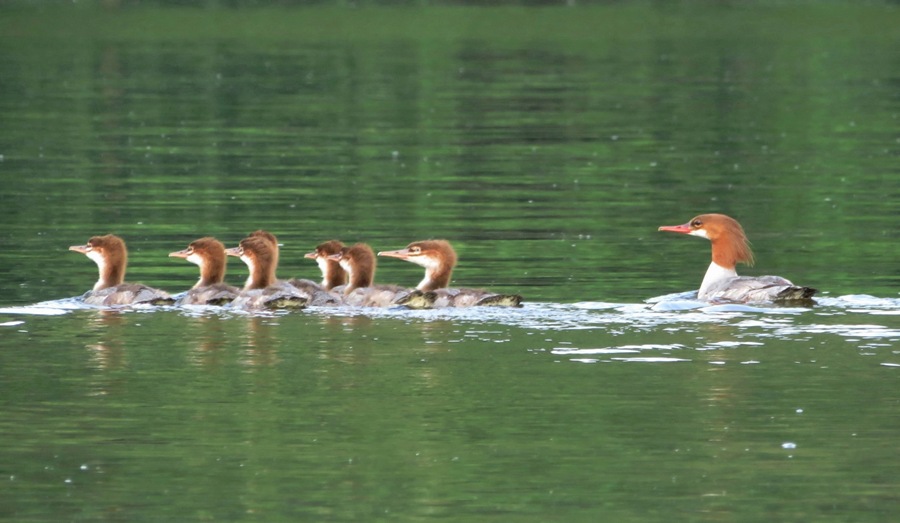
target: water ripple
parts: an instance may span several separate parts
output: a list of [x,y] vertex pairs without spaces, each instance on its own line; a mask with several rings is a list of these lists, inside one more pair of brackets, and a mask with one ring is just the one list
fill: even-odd
[[[663,331],[671,333],[680,331],[688,332],[705,325],[729,326],[736,337],[749,337],[756,341],[728,340],[700,344],[699,349],[704,350],[731,348],[741,345],[759,345],[765,338],[799,339],[811,335],[829,334],[852,340],[862,340],[895,342],[900,339],[900,326],[883,323],[900,313],[900,299],[857,295],[821,298],[814,307],[789,307],[731,304],[710,304],[688,299],[682,293],[649,300],[645,303],[580,302],[567,304],[530,302],[519,308],[474,307],[470,308],[423,310],[333,307],[310,308],[301,313],[265,312],[264,316],[302,314],[310,314],[339,317],[348,316],[394,319],[409,322],[443,321],[502,325],[540,331],[566,331],[599,330],[613,333]],[[0,308],[0,314],[42,316],[60,315],[96,307],[87,306],[76,297],[17,307]],[[167,311],[193,317],[215,314],[228,316],[248,314],[215,307],[162,307],[144,306],[140,312]],[[635,346],[640,350],[646,350],[649,346]]]

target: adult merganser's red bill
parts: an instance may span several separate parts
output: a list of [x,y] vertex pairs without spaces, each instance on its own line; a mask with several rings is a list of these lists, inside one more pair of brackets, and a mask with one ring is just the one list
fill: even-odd
[[127,249],[124,241],[117,236],[110,234],[102,236],[94,236],[84,245],[70,246],[69,250],[84,254],[98,265],[99,278],[92,290],[83,295],[83,302],[94,305],[112,306],[119,305],[150,304],[156,305],[168,304],[174,301],[168,293],[142,284],[124,283],[124,279],[127,266]]
[[250,273],[243,289],[238,296],[232,303],[233,307],[250,309],[273,308],[304,308],[309,300],[309,296],[286,282],[280,281],[276,278],[276,272],[278,255],[277,244],[263,235],[255,233],[241,241],[239,246],[225,251],[227,255],[238,257],[248,266]]
[[410,243],[405,249],[379,252],[379,256],[396,257],[416,264],[425,268],[425,278],[418,284],[417,289],[424,292],[432,291],[436,293],[437,297],[434,307],[498,306],[519,307],[523,298],[518,294],[502,295],[478,289],[458,288],[448,288],[452,272],[457,260],[455,251],[448,241],[442,240],[427,240]]
[[710,301],[759,302],[809,301],[816,292],[813,288],[796,286],[786,279],[777,276],[739,277],[735,269],[737,263],[753,264],[753,256],[745,234],[740,224],[732,218],[721,214],[702,214],[682,225],[670,226],[662,226],[657,230],[674,232],[707,238],[712,243],[712,260],[698,292],[698,299]]
[[199,266],[200,270],[200,279],[192,288],[177,299],[177,305],[224,305],[234,300],[240,292],[238,288],[225,284],[224,279],[226,267],[226,257],[224,245],[213,237],[204,237],[190,243],[186,249],[170,253],[169,257],[182,258]]
[[343,247],[338,253],[330,255],[329,259],[338,262],[342,269],[349,275],[349,282],[346,286],[335,288],[342,292],[344,297],[344,304],[353,306],[384,307],[402,305],[412,308],[431,308],[435,297],[434,293],[426,292],[415,289],[409,289],[394,285],[373,285],[377,262],[374,251],[366,243],[358,243],[350,247]]

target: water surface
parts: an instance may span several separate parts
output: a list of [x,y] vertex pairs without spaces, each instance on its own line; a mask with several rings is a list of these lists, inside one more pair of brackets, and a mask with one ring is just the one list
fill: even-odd
[[[435,519],[470,521],[662,521],[681,520],[886,521],[896,515],[900,309],[897,219],[900,100],[897,95],[900,14],[895,7],[851,6],[673,8],[634,5],[567,9],[177,9],[5,8],[0,19],[0,174],[5,222],[0,237],[0,426],[6,442],[0,454],[0,518],[12,521],[119,520],[401,521]],[[316,266],[301,256],[322,240],[367,241],[377,250],[401,248],[414,239],[451,239],[461,256],[453,284],[522,293],[524,308],[434,311],[323,309],[257,316],[217,309],[144,308],[114,311],[81,308],[69,300],[94,284],[96,267],[66,247],[110,231],[125,237],[131,252],[128,278],[177,292],[196,282],[196,267],[165,256],[208,234],[232,245],[258,227],[274,231],[283,243],[279,275],[316,278]],[[703,212],[725,212],[741,220],[753,244],[758,263],[741,274],[778,274],[822,291],[815,307],[708,305],[691,300],[710,258],[708,242],[655,231]],[[421,279],[420,267],[380,259],[377,281],[413,285]],[[233,259],[227,279],[239,285],[247,272]]]

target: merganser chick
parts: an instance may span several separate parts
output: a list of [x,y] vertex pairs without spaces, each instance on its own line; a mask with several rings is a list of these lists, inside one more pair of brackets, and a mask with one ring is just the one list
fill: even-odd
[[707,301],[760,302],[809,301],[817,291],[813,288],[796,286],[788,280],[779,276],[739,277],[735,269],[737,263],[753,264],[753,257],[747,238],[741,225],[731,217],[721,214],[702,214],[682,225],[672,226],[662,226],[657,230],[681,233],[705,238],[711,241],[712,249],[712,259],[698,292],[698,299]]
[[328,255],[339,251],[343,247],[342,243],[336,240],[332,240],[319,245],[316,251],[304,255],[305,258],[311,258],[316,260],[323,275],[323,280],[321,284],[311,280],[292,278],[287,282],[310,295],[309,305],[318,306],[328,306],[339,305],[343,303],[343,297],[340,293],[330,291],[336,287],[346,283],[347,275],[337,262],[327,258]]
[[277,258],[277,245],[264,237],[257,235],[242,239],[239,246],[225,251],[227,255],[238,257],[248,266],[250,273],[244,287],[232,303],[233,307],[250,309],[271,308],[301,308],[306,306],[309,296],[301,292],[295,287],[276,278]]
[[348,278],[347,272],[343,269],[338,261],[329,258],[330,256],[341,253],[344,247],[343,243],[337,240],[330,240],[318,245],[313,252],[306,253],[303,258],[315,260],[322,274],[322,280],[321,287],[327,290],[331,290],[339,286],[347,284]]
[[[297,288],[303,294],[308,295],[308,301],[306,305],[317,306],[339,305],[342,300],[339,294],[329,292],[329,290],[310,280],[293,278],[285,282]],[[257,230],[249,234],[249,237],[254,237],[266,240],[271,246],[273,257],[273,265],[277,267],[280,254],[280,245],[275,235],[268,231],[264,230]]]
[[405,249],[379,252],[378,256],[395,257],[422,266],[426,270],[424,279],[418,284],[417,289],[424,292],[433,291],[438,295],[434,307],[500,306],[517,307],[521,305],[522,297],[517,294],[506,295],[493,293],[484,290],[463,288],[448,288],[453,269],[457,262],[457,255],[450,243],[445,240],[427,240],[410,243]]
[[118,236],[110,234],[91,237],[85,245],[70,246],[69,250],[84,254],[98,265],[99,278],[92,290],[84,294],[83,298],[84,302],[93,305],[109,306],[143,304],[159,305],[172,303],[174,301],[168,293],[142,284],[124,283],[124,279],[127,266],[127,249],[124,241]]
[[330,259],[338,262],[344,271],[348,274],[349,282],[346,286],[334,289],[342,291],[344,298],[344,304],[354,306],[377,307],[386,307],[400,305],[404,305],[411,308],[431,308],[435,297],[433,293],[427,293],[414,289],[409,289],[394,285],[373,285],[377,262],[374,251],[366,243],[358,243],[350,247],[343,247],[339,253],[328,255]]
[[258,237],[264,239],[270,243],[272,248],[272,262],[274,267],[277,267],[279,263],[280,249],[280,244],[279,244],[276,236],[270,232],[265,230],[260,229],[249,233],[248,238]]
[[177,299],[176,305],[224,305],[234,300],[240,292],[238,288],[225,284],[224,279],[226,267],[226,257],[224,245],[214,237],[204,237],[190,243],[186,249],[170,253],[169,257],[182,258],[199,266],[200,270],[200,279],[192,288]]

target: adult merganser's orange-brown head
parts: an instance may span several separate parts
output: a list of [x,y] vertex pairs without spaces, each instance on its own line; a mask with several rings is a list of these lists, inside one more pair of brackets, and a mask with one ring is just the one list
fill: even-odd
[[788,280],[779,276],[739,277],[735,269],[737,263],[752,264],[754,260],[748,241],[741,225],[734,219],[722,214],[702,214],[683,225],[658,227],[662,231],[667,231],[703,237],[709,239],[712,245],[712,261],[709,266],[697,293],[697,298],[703,300],[737,302],[780,302],[799,301],[808,302],[817,291],[810,287],[796,286]]
[[733,270],[738,262],[753,265],[753,255],[747,238],[741,225],[731,217],[721,214],[702,214],[681,225],[671,226],[662,226],[657,230],[693,235],[709,239],[712,244],[712,262],[725,269]]
[[186,249],[170,253],[169,257],[182,258],[199,266],[201,276],[194,288],[203,287],[218,284],[224,281],[226,266],[226,257],[224,245],[214,237],[204,237],[190,243]]
[[323,277],[322,285],[327,291],[337,286],[346,284],[348,279],[346,271],[341,266],[339,261],[329,258],[330,256],[341,253],[344,247],[343,243],[337,240],[331,240],[320,244],[316,247],[315,251],[305,254],[304,258],[315,260],[319,267]]
[[426,269],[425,278],[418,284],[417,289],[425,292],[449,286],[452,273],[457,261],[457,256],[453,248],[447,240],[424,240],[410,243],[405,249],[378,252],[379,256],[395,257],[420,265]]
[[239,246],[225,250],[226,255],[238,257],[248,266],[250,274],[243,290],[262,289],[276,283],[277,256],[277,246],[267,239],[261,236],[252,236],[242,239]]
[[369,287],[373,284],[377,263],[375,254],[369,245],[362,243],[357,243],[350,247],[343,247],[338,253],[327,256],[329,259],[338,262],[340,266],[349,276],[349,282],[344,291],[347,295],[356,288]]
[[93,288],[94,291],[123,284],[127,265],[127,249],[124,241],[120,237],[110,234],[91,237],[85,245],[70,246],[69,250],[84,254],[98,265],[99,278]]

